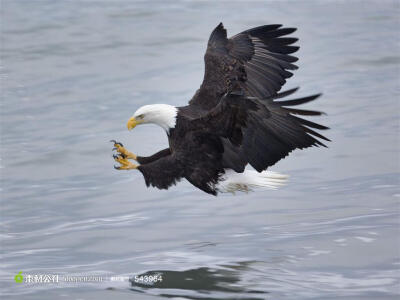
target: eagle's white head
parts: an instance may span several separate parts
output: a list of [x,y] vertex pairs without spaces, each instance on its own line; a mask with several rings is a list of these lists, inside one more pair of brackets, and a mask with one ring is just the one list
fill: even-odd
[[178,109],[173,106],[165,104],[154,104],[152,105],[146,105],[139,108],[127,122],[127,128],[130,130],[137,126],[137,125],[142,124],[150,123],[159,125],[167,131],[172,128],[174,128],[176,124],[176,120]]

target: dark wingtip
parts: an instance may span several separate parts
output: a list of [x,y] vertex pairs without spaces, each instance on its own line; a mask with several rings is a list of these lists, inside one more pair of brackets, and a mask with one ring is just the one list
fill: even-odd
[[[299,87],[294,87],[296,88],[292,88],[288,90],[286,90],[282,92],[280,92],[270,98],[274,99],[278,99],[283,98],[296,92],[301,88]],[[278,103],[280,103],[279,101]]]
[[281,30],[285,32],[284,35],[287,35],[293,33],[297,31],[297,28],[293,27],[286,27],[288,28],[284,28]]
[[215,44],[214,46],[216,46],[219,44],[220,46],[227,42],[227,32],[225,28],[224,27],[222,22],[220,22],[217,27],[213,30],[210,36],[208,43],[208,45]]
[[318,93],[314,95],[316,96],[314,97],[318,98],[322,96],[324,94],[322,93]]
[[[294,99],[290,100],[278,101],[274,102],[278,104],[281,106],[295,106],[307,103],[313,101],[318,98],[323,94],[321,93],[317,94],[315,94],[310,96]],[[278,94],[276,98],[282,98],[281,94],[286,93],[284,92],[279,94]],[[286,96],[290,94],[286,92],[287,93],[283,96]],[[290,92],[291,90],[287,91]]]

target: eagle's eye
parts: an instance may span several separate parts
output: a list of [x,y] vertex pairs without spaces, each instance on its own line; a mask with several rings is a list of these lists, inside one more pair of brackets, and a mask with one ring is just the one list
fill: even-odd
[[137,116],[136,119],[143,119],[144,118],[144,114],[141,114]]

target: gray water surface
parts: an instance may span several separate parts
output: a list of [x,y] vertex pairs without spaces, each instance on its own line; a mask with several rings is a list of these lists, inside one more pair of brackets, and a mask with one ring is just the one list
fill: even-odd
[[[194,2],[72,1],[3,1],[1,5],[1,216],[1,294],[3,299],[160,299],[167,297],[186,299],[396,299],[400,296],[399,159],[400,14],[399,1],[218,2]],[[203,56],[209,34],[221,20],[231,35],[261,24],[278,23],[300,28],[293,36],[300,37],[299,69],[283,89],[300,86],[299,97],[323,91],[324,97],[303,107],[325,111],[328,115],[312,119],[332,128],[326,134],[332,141],[328,149],[318,148],[296,151],[271,169],[291,176],[289,184],[278,191],[257,191],[247,194],[209,196],[183,181],[166,192],[146,187],[140,172],[114,171],[109,139],[117,139],[138,155],[149,155],[167,146],[165,132],[154,126],[141,126],[129,133],[124,124],[139,106],[152,103],[185,105],[200,85],[203,75]],[[15,283],[14,276],[20,271],[24,274],[127,276],[159,274],[164,281],[153,284],[106,280],[100,283]]]

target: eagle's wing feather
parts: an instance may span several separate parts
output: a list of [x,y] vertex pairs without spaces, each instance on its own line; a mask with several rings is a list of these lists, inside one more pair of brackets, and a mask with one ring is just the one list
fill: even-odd
[[235,94],[226,94],[218,105],[202,117],[192,121],[192,130],[202,130],[229,139],[232,144],[237,147],[238,155],[253,166],[259,172],[268,168],[297,148],[301,149],[313,146],[326,146],[316,138],[328,141],[330,140],[313,129],[323,130],[328,128],[324,126],[298,117],[293,115],[320,115],[321,112],[296,109],[285,107],[305,103],[315,99],[320,95],[315,95],[294,100],[274,101],[284,95],[292,94],[296,89],[268,98],[262,99]]
[[247,126],[247,121],[252,110],[254,112],[260,109],[261,105],[255,98],[246,97],[242,94],[234,93],[230,93],[224,95],[216,106],[204,115],[196,119],[190,121],[191,129],[193,131],[201,131],[220,136],[221,137],[228,138],[232,144],[237,146],[241,144],[243,139],[243,128]]
[[204,78],[201,86],[189,103],[200,106],[203,110],[209,110],[217,105],[224,94],[230,91],[240,88],[244,90],[246,95],[261,98],[273,97],[278,92],[292,74],[289,70],[298,69],[293,63],[298,58],[288,55],[298,50],[298,46],[290,46],[298,40],[294,38],[282,37],[295,31],[295,28],[281,28],[281,25],[266,25],[247,30],[228,39],[226,31],[221,22],[214,30],[209,39],[207,49],[204,57],[205,63],[205,69]]

